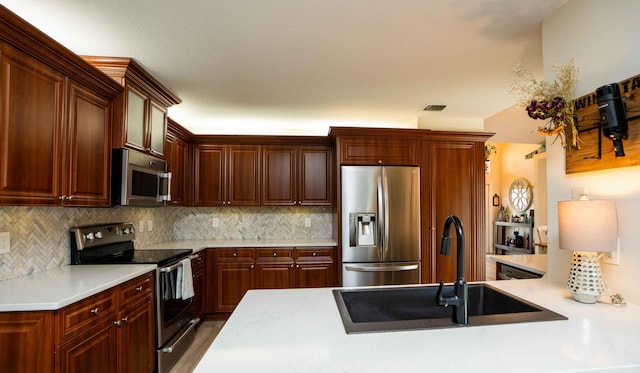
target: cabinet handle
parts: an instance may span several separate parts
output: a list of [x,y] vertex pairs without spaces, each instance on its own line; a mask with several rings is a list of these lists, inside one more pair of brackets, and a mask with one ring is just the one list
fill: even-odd
[[99,308],[97,307],[95,308],[90,310],[91,313],[95,315],[97,315],[99,311]]
[[143,290],[143,286],[139,286],[138,288],[137,286],[135,290],[138,292],[141,292]]

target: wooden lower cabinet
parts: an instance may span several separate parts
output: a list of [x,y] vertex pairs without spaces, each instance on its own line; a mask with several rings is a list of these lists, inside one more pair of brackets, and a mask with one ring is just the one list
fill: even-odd
[[22,373],[53,372],[53,367],[53,313],[49,312],[2,312],[0,316],[0,366],[4,372]]
[[[203,320],[207,313],[206,304],[206,264],[206,249],[195,254],[196,257],[192,259],[192,268],[193,276],[194,296],[193,300],[194,310],[194,317]],[[197,324],[202,326],[202,323]]]
[[336,282],[335,273],[335,247],[323,247],[321,248],[240,248],[208,249],[207,258],[207,266],[206,307],[208,313],[228,313],[233,311],[247,291],[253,289],[280,289],[304,287],[309,288],[334,286]]
[[155,371],[155,327],[154,298],[154,278],[152,272],[55,311],[21,312],[0,312],[0,370],[4,372],[27,373],[67,372],[74,373],[95,372],[116,373],[150,373]]

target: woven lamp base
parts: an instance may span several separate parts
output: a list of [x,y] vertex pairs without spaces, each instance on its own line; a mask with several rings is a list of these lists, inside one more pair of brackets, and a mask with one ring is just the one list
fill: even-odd
[[584,252],[574,251],[567,286],[576,301],[591,304],[595,303],[605,291],[605,286],[602,277],[602,273],[600,265],[600,258],[601,254],[596,252]]

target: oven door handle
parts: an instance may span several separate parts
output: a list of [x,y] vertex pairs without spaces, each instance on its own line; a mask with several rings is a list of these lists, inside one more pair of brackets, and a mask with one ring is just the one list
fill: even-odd
[[200,318],[196,318],[189,321],[190,325],[191,324],[187,330],[171,345],[163,348],[160,351],[163,353],[172,353],[174,349],[191,330],[196,327],[200,320]]
[[182,264],[179,260],[179,262],[167,267],[160,267],[159,270],[161,273],[165,273],[170,272],[176,268],[182,265]]

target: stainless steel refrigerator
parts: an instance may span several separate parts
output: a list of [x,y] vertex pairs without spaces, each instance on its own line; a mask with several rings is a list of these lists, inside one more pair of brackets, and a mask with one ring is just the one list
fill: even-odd
[[420,196],[419,189],[420,171],[419,167],[400,166],[341,166],[341,190],[342,274],[343,286],[391,285],[420,283]]

